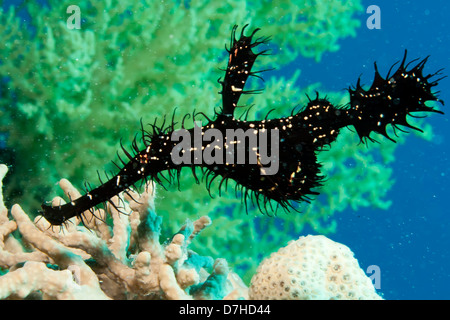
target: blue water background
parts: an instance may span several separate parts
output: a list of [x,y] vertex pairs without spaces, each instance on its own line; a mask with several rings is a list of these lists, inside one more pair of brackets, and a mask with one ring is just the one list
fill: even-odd
[[[450,169],[449,162],[450,140],[449,112],[444,106],[445,115],[431,115],[426,121],[432,124],[435,135],[434,141],[428,142],[413,135],[409,135],[406,143],[398,147],[395,154],[396,160],[391,166],[394,170],[395,183],[387,196],[393,203],[389,210],[360,209],[356,212],[350,210],[339,214],[337,233],[329,236],[334,240],[345,244],[352,249],[364,270],[371,265],[377,265],[380,269],[380,290],[386,299],[450,299],[450,211],[449,207],[450,193]],[[334,53],[326,53],[319,65],[311,59],[297,59],[295,67],[290,66],[291,70],[299,67],[302,71],[301,84],[322,82],[325,89],[338,90],[356,84],[357,76],[362,75],[363,84],[370,84],[373,78],[373,62],[377,61],[381,74],[385,75],[393,63],[401,59],[407,48],[409,60],[431,56],[425,68],[426,75],[445,67],[444,74],[450,75],[450,25],[449,21],[450,5],[449,1],[408,1],[391,0],[387,1],[363,1],[364,8],[377,4],[381,10],[381,30],[370,30],[366,27],[367,13],[360,16],[362,24],[356,38],[348,38],[340,41],[341,49]],[[440,97],[450,105],[450,77],[439,83]]]

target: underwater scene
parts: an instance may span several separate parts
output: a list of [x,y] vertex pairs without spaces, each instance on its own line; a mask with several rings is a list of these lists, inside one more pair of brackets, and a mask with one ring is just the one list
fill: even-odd
[[[0,300],[73,300],[450,300],[449,149],[450,125],[445,103],[450,102],[450,41],[448,16],[450,3],[439,0],[429,2],[390,0],[218,1],[32,0],[0,0]],[[262,315],[271,311],[260,306],[255,312]],[[198,311],[185,308],[178,313],[193,314]]]

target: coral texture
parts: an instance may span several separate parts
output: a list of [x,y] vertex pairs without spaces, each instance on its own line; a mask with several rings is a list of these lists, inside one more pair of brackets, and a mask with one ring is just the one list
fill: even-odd
[[[8,219],[6,209],[2,201],[0,208],[0,267],[9,271],[0,278],[0,299],[11,298],[74,299],[207,299],[246,298],[247,288],[236,274],[229,270],[226,260],[201,256],[189,250],[188,246],[202,230],[211,224],[211,220],[205,216],[193,222],[188,222],[170,239],[162,245],[159,241],[162,219],[155,214],[153,200],[155,193],[154,186],[149,182],[142,194],[134,193],[127,194],[126,199],[117,196],[113,198],[105,211],[101,209],[83,214],[83,219],[73,219],[62,229],[49,226],[48,221],[38,216],[33,223],[19,205],[14,205],[11,210],[12,220]],[[66,195],[73,199],[79,196],[78,192],[68,181],[63,179],[59,182]],[[12,233],[18,229],[27,248],[25,249]],[[6,165],[0,165],[0,179],[8,172]],[[56,204],[64,200],[58,197],[53,199]],[[112,217],[111,228],[105,221]]]
[[341,300],[348,299],[373,300],[382,298],[376,292],[371,281],[360,267],[351,250],[346,246],[331,240],[323,236],[302,236],[298,240],[290,242],[287,246],[282,248],[261,263],[251,281],[249,292],[250,299],[260,299],[315,300],[334,299]]
[[[50,227],[45,218],[37,217],[33,223],[19,205],[14,205],[11,210],[12,220],[8,219],[8,211],[0,200],[0,270],[7,272],[0,276],[0,299],[136,299],[298,299],[380,299],[369,280],[360,268],[350,249],[323,236],[308,236],[292,242],[262,262],[254,276],[249,290],[239,276],[229,268],[227,261],[199,255],[188,248],[202,230],[211,225],[211,220],[204,216],[193,222],[188,222],[172,237],[161,244],[160,235],[162,220],[155,212],[154,204],[155,188],[150,182],[142,194],[132,192],[127,195],[113,198],[106,211],[99,209],[93,213],[85,211],[82,220],[73,218],[61,231],[59,227]],[[72,199],[79,197],[79,192],[64,178],[59,182],[66,195]],[[0,165],[0,187],[7,170],[6,165]],[[12,234],[17,228],[20,233],[20,239]],[[59,204],[64,199],[57,197],[53,201]]]

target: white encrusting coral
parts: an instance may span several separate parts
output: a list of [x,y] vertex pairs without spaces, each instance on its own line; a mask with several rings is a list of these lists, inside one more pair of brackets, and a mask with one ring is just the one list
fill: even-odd
[[252,279],[248,295],[252,299],[265,299],[310,300],[336,299],[341,300],[352,299],[382,299],[377,293],[371,281],[360,267],[351,250],[346,246],[331,240],[323,236],[314,236],[310,235],[291,242],[286,246],[273,253],[261,263]]

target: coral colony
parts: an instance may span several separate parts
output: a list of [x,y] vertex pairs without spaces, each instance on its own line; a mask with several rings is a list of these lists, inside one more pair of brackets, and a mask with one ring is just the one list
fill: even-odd
[[[193,221],[189,221],[166,243],[159,243],[162,220],[155,212],[154,203],[155,192],[153,182],[148,182],[144,193],[121,194],[112,199],[114,205],[107,205],[106,210],[100,209],[85,213],[83,223],[76,217],[72,217],[62,233],[57,226],[50,229],[48,221],[39,216],[33,222],[18,204],[14,205],[11,210],[12,220],[8,219],[8,211],[1,200],[0,205],[0,267],[10,271],[0,277],[0,298],[62,299],[220,299],[380,299],[370,279],[359,266],[350,249],[323,236],[309,236],[293,241],[261,263],[252,280],[250,287],[246,286],[239,276],[230,269],[226,260],[202,256],[189,249],[192,242],[201,237],[201,232],[211,224],[211,220],[205,216]],[[82,195],[64,178],[59,184],[66,194],[76,198]],[[13,233],[15,229],[19,231],[23,242],[28,244],[32,251],[26,250]],[[107,214],[112,217],[112,225],[107,225],[97,217],[105,218]],[[0,180],[7,174],[7,166],[0,164]],[[63,199],[56,197],[52,201],[59,204]],[[179,312],[191,312],[188,306]]]

